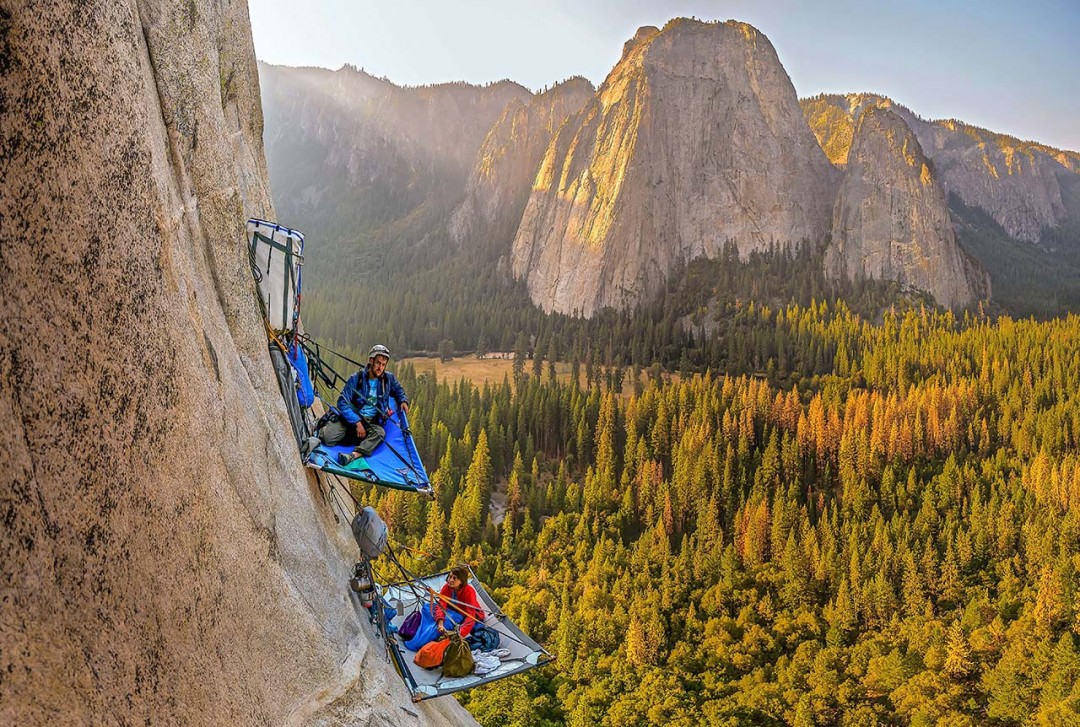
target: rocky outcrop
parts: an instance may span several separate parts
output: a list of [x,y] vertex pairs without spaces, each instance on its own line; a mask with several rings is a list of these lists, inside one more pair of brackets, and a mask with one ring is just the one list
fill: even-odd
[[577,77],[561,83],[526,102],[515,98],[508,104],[500,118],[486,136],[478,151],[468,183],[464,200],[456,209],[450,222],[451,235],[459,243],[471,236],[490,235],[507,244],[511,240],[529,196],[537,168],[554,135],[567,119],[577,113],[593,95],[596,89],[585,78]]
[[1057,226],[1066,220],[1080,218],[1080,197],[1068,194],[1068,189],[1080,185],[1080,153],[1062,150],[981,129],[955,120],[925,121],[904,107],[879,94],[855,94],[818,96],[801,102],[807,120],[832,162],[843,165],[851,142],[851,132],[862,110],[869,107],[891,108],[904,119],[933,163],[935,175],[946,191],[956,193],[967,205],[987,211],[1014,239],[1038,243],[1045,228]]
[[734,240],[743,254],[769,245],[821,239],[827,233],[833,196],[831,168],[802,118],[795,92],[769,41],[751,26],[738,22],[706,23],[682,19],[670,22],[663,30],[641,28],[591,103],[557,134],[542,161],[512,249],[513,275],[525,279],[533,301],[544,309],[590,315],[603,306],[625,307],[655,295],[668,273],[681,261],[718,252],[726,240]]
[[205,0],[99,0],[81,4],[34,2],[0,8],[0,213],[6,243],[0,264],[4,293],[0,300],[0,521],[0,724],[427,724],[470,721],[454,702],[416,708],[386,662],[345,586],[355,548],[322,501],[314,480],[301,468],[271,368],[245,256],[242,225],[248,215],[273,216],[262,148],[262,113],[246,5]]
[[857,117],[870,98],[870,105],[892,108],[892,103],[887,99],[871,94],[822,95],[799,101],[807,122],[829,160],[835,165],[841,167],[846,164],[853,139]]
[[935,180],[929,163],[914,135],[900,116],[888,109],[870,105],[861,113],[846,161],[845,176],[835,204],[832,239],[826,258],[826,267],[833,275],[891,280],[931,293],[939,303],[955,309],[987,294],[989,281],[964,255],[955,240],[943,191]]
[[955,192],[967,205],[984,209],[1014,238],[1027,242],[1040,242],[1044,228],[1057,226],[1067,219],[1080,217],[1080,199],[1071,202],[1063,192],[1065,185],[1080,183],[1080,154],[1059,150],[981,129],[953,120],[915,123],[912,127],[924,147],[935,161],[935,167],[946,189]]

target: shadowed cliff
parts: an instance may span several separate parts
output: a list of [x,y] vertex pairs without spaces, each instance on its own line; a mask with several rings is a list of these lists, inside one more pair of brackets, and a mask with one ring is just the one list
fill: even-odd
[[273,217],[262,145],[263,122],[246,3],[154,1],[12,4],[5,0],[0,12],[0,217],[3,325],[0,329],[0,589],[0,724],[114,723],[195,724],[367,724],[472,723],[454,701],[413,707],[345,584],[356,547],[321,500],[314,480],[301,468],[269,363],[242,242],[247,216]]
[[989,298],[986,277],[957,245],[949,217],[945,196],[931,174],[930,164],[914,135],[900,117],[888,109],[871,107],[860,118],[845,168],[845,174],[834,210],[833,236],[826,260],[826,269],[835,274],[858,278],[870,277],[896,281],[931,293],[939,303],[954,308],[969,304],[972,300]]

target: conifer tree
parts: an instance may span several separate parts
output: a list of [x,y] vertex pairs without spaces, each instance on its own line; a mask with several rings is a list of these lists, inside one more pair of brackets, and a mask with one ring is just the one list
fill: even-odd
[[471,462],[465,478],[465,489],[467,497],[474,497],[479,508],[478,517],[478,523],[482,525],[486,521],[494,482],[493,472],[489,450],[486,429],[482,429],[477,439]]
[[948,630],[945,646],[944,672],[953,679],[959,680],[968,676],[974,669],[970,647],[960,622],[955,620]]

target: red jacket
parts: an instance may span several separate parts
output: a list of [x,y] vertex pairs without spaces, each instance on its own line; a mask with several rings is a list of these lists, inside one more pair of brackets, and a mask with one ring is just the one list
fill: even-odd
[[447,608],[465,613],[466,617],[459,630],[462,637],[466,636],[471,632],[477,621],[483,621],[486,616],[480,605],[475,589],[469,584],[465,585],[455,593],[448,584],[444,584],[440,592],[439,599],[436,604],[435,613],[437,622],[441,624],[446,615],[442,604],[448,604]]

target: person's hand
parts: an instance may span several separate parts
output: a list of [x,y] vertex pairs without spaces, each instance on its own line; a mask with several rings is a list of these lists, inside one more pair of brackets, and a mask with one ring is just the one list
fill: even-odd
[[356,431],[358,438],[363,439],[366,435],[366,431],[363,425],[363,421],[358,421],[356,425]]
[[409,405],[408,402],[403,402],[400,407],[403,413],[408,414],[409,409]]

